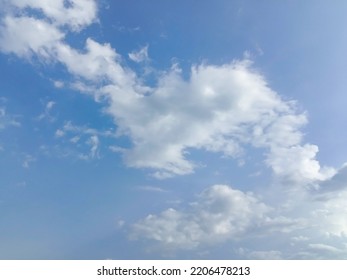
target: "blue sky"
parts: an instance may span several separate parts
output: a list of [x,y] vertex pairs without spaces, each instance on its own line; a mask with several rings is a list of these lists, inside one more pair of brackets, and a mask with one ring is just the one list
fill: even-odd
[[345,163],[347,159],[345,98],[347,61],[345,55],[347,36],[344,32],[346,3],[338,0],[332,4],[325,1],[283,1],[276,3],[268,1],[109,1],[77,0],[65,1],[1,0],[0,49],[0,259],[343,259],[347,257],[347,171]]

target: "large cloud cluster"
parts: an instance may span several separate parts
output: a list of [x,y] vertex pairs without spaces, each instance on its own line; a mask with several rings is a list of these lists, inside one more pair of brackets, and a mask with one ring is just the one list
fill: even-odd
[[[79,82],[81,90],[83,83],[92,83],[95,96],[104,96],[108,101],[107,111],[113,116],[118,127],[118,133],[128,136],[132,140],[133,148],[123,151],[125,163],[131,167],[152,168],[156,177],[164,177],[192,173],[197,165],[188,158],[189,149],[201,149],[212,152],[218,152],[231,157],[237,157],[243,154],[242,144],[247,144],[268,149],[266,162],[276,174],[301,180],[302,178],[321,179],[329,175],[323,172],[315,158],[318,148],[309,144],[302,145],[301,127],[306,123],[305,115],[297,111],[294,103],[282,100],[277,93],[270,89],[263,76],[255,71],[249,60],[235,61],[221,66],[211,65],[199,65],[192,67],[189,80],[184,80],[177,66],[159,77],[157,86],[150,88],[142,84],[135,73],[121,64],[120,55],[108,44],[101,44],[88,37],[84,50],[74,49],[63,40],[69,29],[64,28],[66,25],[76,30],[96,21],[97,6],[94,1],[71,1],[67,4],[63,1],[16,1],[6,1],[7,5],[12,4],[7,15],[3,17],[0,33],[0,49],[4,52],[24,57],[36,56],[43,59],[62,63]],[[42,12],[46,17],[36,17],[28,12],[28,8]],[[24,11],[19,14],[18,9]]]
[[[86,39],[85,48],[81,50],[72,47],[64,40],[68,32],[77,32],[97,20],[97,3],[92,0],[51,1],[17,0],[2,0],[3,10],[0,28],[0,51],[28,59],[35,58],[64,65],[75,81],[75,88],[86,91],[105,102],[105,109],[114,119],[117,129],[117,135],[126,135],[133,145],[129,148],[112,146],[112,150],[122,153],[126,165],[137,168],[151,168],[155,177],[164,178],[192,173],[199,166],[188,155],[192,149],[222,154],[234,158],[240,158],[245,154],[247,145],[265,150],[264,163],[271,168],[275,178],[296,190],[297,200],[292,197],[282,198],[283,206],[280,211],[270,207],[271,201],[263,202],[254,195],[223,185],[214,185],[201,194],[197,202],[186,211],[170,208],[157,215],[151,215],[134,225],[132,236],[137,239],[142,236],[178,248],[195,248],[204,243],[211,243],[240,238],[248,232],[264,230],[290,232],[301,227],[304,221],[309,222],[321,232],[325,227],[327,235],[346,236],[345,212],[343,205],[346,195],[340,186],[340,179],[345,169],[338,171],[332,168],[322,167],[316,157],[318,146],[304,142],[302,130],[307,121],[305,113],[298,110],[294,102],[285,100],[269,87],[263,75],[256,70],[248,59],[238,60],[222,65],[201,64],[192,67],[186,80],[177,65],[157,77],[157,84],[151,87],[144,84],[137,74],[122,63],[123,59],[110,44],[102,44],[90,38]],[[98,159],[100,140],[94,132],[88,142],[91,147],[90,157]],[[140,62],[148,59],[148,46],[141,51],[129,53],[130,59]],[[254,256],[280,256],[277,250],[252,252]],[[308,248],[314,250],[331,248],[319,243],[313,243]],[[0,121],[5,118],[5,112],[0,110]],[[312,194],[307,186],[313,186],[316,193]]]

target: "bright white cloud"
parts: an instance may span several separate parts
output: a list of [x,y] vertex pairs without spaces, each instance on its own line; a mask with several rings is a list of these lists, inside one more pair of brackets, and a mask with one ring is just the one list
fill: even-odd
[[30,17],[20,17],[6,16],[3,21],[0,27],[0,50],[7,53],[13,53],[21,57],[28,57],[35,55],[42,57],[46,59],[51,58],[55,46],[65,35],[58,29],[49,23],[41,20]]
[[[330,176],[331,172],[325,175],[315,157],[318,150],[316,146],[308,144],[302,146],[302,135],[301,128],[306,122],[305,115],[296,111],[294,102],[285,102],[272,90],[267,86],[265,78],[251,68],[250,62],[246,60],[233,62],[222,66],[204,65],[193,67],[190,79],[185,81],[178,71],[174,69],[161,77],[157,88],[153,88],[150,96],[143,96],[138,94],[135,89],[120,93],[118,87],[107,86],[102,89],[103,93],[108,94],[110,98],[110,105],[108,112],[115,117],[120,133],[127,135],[133,140],[134,148],[124,153],[124,159],[129,166],[138,167],[149,167],[157,170],[156,177],[169,177],[173,175],[192,173],[196,167],[195,163],[189,160],[187,156],[189,149],[201,149],[213,152],[219,152],[232,157],[240,157],[244,152],[242,145],[247,144],[268,150],[266,161],[277,175],[299,179],[318,179]],[[284,163],[280,160],[288,154],[292,157]]]
[[[243,145],[250,144],[256,147],[268,149],[266,162],[277,175],[297,180],[317,180],[326,178],[332,175],[333,171],[323,170],[315,158],[318,148],[310,144],[303,144],[301,129],[306,122],[305,115],[297,111],[293,102],[285,102],[268,86],[263,76],[252,69],[251,62],[247,60],[237,61],[220,66],[208,65],[199,65],[192,68],[190,78],[185,81],[177,67],[159,77],[157,87],[149,88],[142,84],[134,72],[121,65],[120,55],[108,44],[101,44],[89,38],[84,51],[74,49],[63,41],[65,34],[56,23],[76,22],[71,26],[83,25],[74,16],[80,8],[88,15],[82,23],[89,24],[95,19],[96,7],[94,1],[86,1],[86,7],[82,7],[80,1],[73,1],[74,9],[65,7],[63,1],[56,1],[50,6],[47,1],[38,3],[28,0],[18,1],[10,2],[20,8],[29,7],[41,9],[47,17],[53,19],[53,23],[43,19],[8,16],[3,21],[0,44],[2,50],[22,56],[33,54],[62,63],[78,79],[83,79],[78,82],[80,90],[93,88],[92,94],[98,99],[102,96],[109,104],[106,111],[113,116],[118,127],[118,134],[127,136],[133,141],[133,148],[123,151],[124,160],[128,166],[153,169],[155,177],[162,178],[191,173],[197,168],[197,164],[188,158],[189,149],[200,149],[212,152],[218,152],[230,157],[239,157],[244,153]],[[138,52],[129,54],[131,58],[137,61],[147,58],[147,46]],[[74,14],[67,13],[66,18],[61,15],[71,10]]]
[[61,128],[56,131],[56,136],[60,137],[65,135],[68,134],[76,135],[79,137],[83,135],[91,135],[107,137],[113,137],[116,135],[115,134],[112,130],[112,129],[102,131],[94,128],[91,128],[87,126],[81,126],[73,124],[71,121],[67,121]]

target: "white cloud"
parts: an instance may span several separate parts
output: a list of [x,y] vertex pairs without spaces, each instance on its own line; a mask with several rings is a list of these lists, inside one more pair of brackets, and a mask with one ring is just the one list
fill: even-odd
[[56,135],[61,137],[67,134],[71,134],[79,136],[84,135],[93,135],[107,137],[113,137],[116,135],[115,134],[111,129],[102,131],[94,128],[91,128],[87,126],[74,125],[71,121],[66,121],[62,128],[56,131]]
[[0,131],[6,128],[11,126],[18,127],[21,125],[16,119],[15,116],[7,114],[5,106],[1,106],[1,102],[0,104]]
[[47,59],[51,58],[55,45],[65,36],[62,32],[47,22],[30,17],[20,17],[6,16],[3,20],[2,24],[0,27],[0,50],[6,53],[14,53],[21,57],[31,57],[33,54]]
[[[199,65],[192,67],[190,78],[185,80],[177,67],[159,77],[157,87],[149,88],[142,84],[134,72],[121,65],[121,56],[108,44],[101,44],[88,37],[84,51],[74,49],[63,41],[65,35],[60,26],[66,24],[76,28],[89,24],[95,20],[96,6],[94,1],[87,1],[83,7],[80,1],[73,1],[75,8],[65,8],[62,1],[56,1],[50,6],[47,1],[40,2],[28,0],[10,2],[20,8],[29,7],[41,10],[51,21],[29,17],[6,16],[2,24],[0,46],[3,51],[12,52],[20,56],[30,56],[31,54],[62,63],[76,79],[80,90],[88,89],[98,99],[102,98],[108,102],[107,112],[113,116],[118,128],[118,134],[129,136],[134,147],[123,152],[124,161],[128,166],[140,168],[152,168],[154,177],[163,178],[192,173],[199,165],[189,159],[189,149],[197,149],[219,153],[232,157],[241,157],[244,152],[243,145],[251,145],[255,147],[267,149],[266,163],[270,166],[276,175],[298,181],[303,180],[322,180],[333,175],[333,170],[323,169],[315,158],[318,148],[314,145],[302,143],[302,127],[307,121],[305,115],[297,110],[293,102],[283,101],[278,94],[269,88],[264,77],[253,69],[249,60],[237,61],[220,66],[212,65]],[[139,61],[147,58],[147,46],[139,51],[129,54],[132,59]]]
[[120,147],[115,145],[110,146],[108,147],[110,151],[114,152],[115,153],[122,153],[126,151],[126,149]]
[[340,249],[334,247],[329,245],[323,244],[319,244],[320,243],[316,244],[310,244],[307,246],[311,249],[318,251],[324,251],[336,253],[336,252],[340,252]]
[[189,250],[193,252],[200,248],[213,247],[218,243],[224,243],[227,248],[235,248],[245,245],[249,248],[238,251],[238,257],[253,259],[268,259],[309,258],[314,259],[325,258],[334,259],[345,258],[347,251],[347,229],[346,218],[347,214],[345,204],[347,196],[347,190],[334,192],[334,195],[316,200],[315,196],[309,195],[309,191],[302,189],[306,194],[297,198],[290,208],[282,208],[282,204],[293,201],[293,196],[284,199],[276,195],[277,201],[268,200],[266,204],[253,194],[240,191],[224,185],[215,185],[201,193],[198,200],[192,203],[179,205],[179,209],[170,208],[158,214],[152,214],[134,224],[130,237],[134,239],[147,240],[147,245],[157,249],[161,252]]
[[[96,21],[97,6],[96,1],[84,0],[65,1],[61,0],[10,0],[3,2],[12,7],[2,20],[0,27],[0,51],[27,58],[36,56],[45,60],[62,63],[75,79],[74,84],[75,88],[93,95],[97,99],[107,103],[105,111],[113,117],[119,131],[100,131],[84,126],[78,126],[68,122],[55,133],[63,141],[65,136],[75,145],[83,137],[88,138],[84,143],[88,150],[79,156],[84,159],[99,158],[101,137],[128,136],[133,146],[128,149],[114,145],[109,146],[109,150],[121,153],[126,164],[131,167],[152,169],[155,177],[162,178],[192,173],[200,166],[189,157],[189,152],[194,149],[221,154],[242,161],[246,152],[245,146],[265,150],[264,162],[273,172],[276,183],[285,185],[290,190],[282,193],[283,188],[269,187],[276,199],[267,198],[266,204],[253,194],[240,191],[224,185],[216,185],[204,191],[188,209],[168,209],[158,214],[148,216],[133,226],[132,238],[146,238],[160,243],[167,247],[186,249],[196,248],[202,244],[213,244],[224,241],[234,241],[251,235],[263,237],[276,233],[292,244],[306,244],[307,250],[301,255],[312,256],[318,251],[336,252],[337,247],[319,241],[324,236],[331,241],[335,238],[345,240],[347,233],[346,211],[345,202],[347,198],[346,167],[337,170],[322,166],[316,158],[318,146],[305,142],[302,129],[307,122],[306,114],[297,109],[295,102],[282,99],[267,83],[265,77],[254,69],[250,60],[235,61],[222,65],[196,65],[192,67],[188,78],[184,78],[182,72],[177,65],[157,78],[157,86],[151,88],[144,85],[134,71],[122,65],[122,58],[110,44],[97,42],[91,38],[87,39],[83,50],[72,48],[64,39],[68,31],[77,31]],[[280,250],[247,250],[248,255],[257,258],[278,258],[284,256]],[[13,125],[20,125],[0,106],[0,129]],[[129,58],[136,62],[148,60],[148,46],[129,54]],[[35,158],[27,154],[23,161],[23,167],[28,168]],[[30,16],[30,9],[42,11],[42,18]],[[55,103],[47,102],[45,110],[49,113]],[[147,187],[146,191],[160,191],[161,189]],[[56,80],[55,87],[61,87],[65,84]],[[315,237],[318,241],[311,241],[306,235]],[[307,188],[313,185],[315,190]]]
[[145,46],[138,51],[134,51],[128,54],[129,58],[133,61],[139,63],[145,61],[147,61],[149,59],[148,54],[148,46]]
[[71,138],[70,141],[71,142],[75,144],[80,140],[80,137],[79,136],[75,136]]
[[57,88],[63,88],[65,84],[63,81],[55,80],[57,81],[53,81],[54,86]]
[[[64,145],[68,144],[69,155],[73,157],[77,156],[80,159],[85,160],[100,159],[100,154],[101,138],[115,138],[115,133],[112,129],[106,130],[100,130],[83,125],[74,125],[71,121],[67,121],[61,128],[57,129],[55,133],[55,137],[59,140],[60,144]],[[115,149],[112,145],[109,150],[113,150]],[[73,146],[70,145],[73,144]]]
[[10,3],[15,6],[22,9],[27,8],[41,10],[45,16],[53,22],[53,24],[60,25],[66,25],[74,30],[78,30],[96,21],[97,10],[97,6],[96,1],[92,0],[42,0],[38,1],[34,0],[11,0]]
[[305,236],[299,235],[301,236],[295,236],[290,239],[294,241],[296,242],[305,241],[309,240],[309,238]]
[[120,84],[120,86],[124,86],[133,78],[131,72],[128,73],[126,69],[124,69],[118,64],[117,60],[119,56],[111,47],[109,44],[101,44],[89,38],[86,41],[86,50],[83,52],[76,50],[66,44],[62,43],[56,45],[57,54],[56,59],[65,65],[68,69],[70,73],[83,78],[94,82],[103,81],[111,81],[116,84]]
[[247,254],[247,258],[251,259],[268,260],[279,260],[283,258],[282,255],[283,254],[279,251],[274,250],[270,251],[254,251],[250,252]]
[[[152,89],[152,93],[148,96],[139,95],[135,89],[127,90],[123,94],[119,92],[119,87],[107,86],[102,89],[103,93],[109,95],[110,101],[109,113],[115,117],[120,132],[128,136],[133,140],[134,148],[124,153],[125,162],[130,166],[137,167],[147,167],[158,170],[154,173],[157,177],[166,177],[191,173],[198,166],[188,159],[189,149],[201,149],[212,152],[219,152],[232,157],[240,157],[244,152],[242,145],[247,144],[268,150],[266,162],[278,176],[283,176],[310,180],[325,178],[333,174],[329,172],[325,175],[315,157],[318,150],[316,146],[308,144],[302,145],[302,135],[301,128],[306,122],[305,115],[296,111],[294,102],[285,102],[272,90],[268,87],[263,76],[253,70],[249,61],[237,61],[222,66],[202,65],[192,68],[191,76],[188,81],[183,79],[179,72],[175,69],[160,77],[158,87]],[[293,158],[284,163],[280,160],[288,154]]]
[[57,131],[56,129],[55,136],[57,137],[61,137],[65,135],[65,132],[63,130],[59,129]]
[[139,190],[148,192],[152,192],[163,193],[168,191],[164,189],[159,187],[149,186],[141,186],[137,188],[139,189]]
[[236,239],[240,238],[252,230],[261,227],[265,221],[270,210],[265,204],[261,202],[252,194],[239,191],[225,185],[215,185],[202,192],[198,201],[191,204],[191,208],[184,212],[170,208],[157,215],[148,215],[144,220],[140,221],[134,225],[131,237],[135,239],[140,237],[159,242],[166,247],[176,249],[190,249],[195,248],[203,244],[212,244],[231,239]]
[[53,107],[54,107],[56,103],[53,101],[47,101],[45,105],[44,112],[40,114],[37,118],[38,120],[42,120],[45,119],[52,122],[53,121],[56,119],[51,115],[51,111]]
[[89,138],[88,143],[91,146],[90,151],[90,157],[93,158],[98,158],[99,156],[99,146],[100,142],[98,137],[97,135],[93,135]]

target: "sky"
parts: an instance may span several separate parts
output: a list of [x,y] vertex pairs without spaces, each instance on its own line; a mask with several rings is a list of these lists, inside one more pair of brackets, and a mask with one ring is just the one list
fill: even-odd
[[347,119],[345,108],[347,83],[345,76],[347,65],[346,2],[317,0],[299,1],[256,1],[246,0],[186,1],[30,0],[0,0],[0,220],[0,259],[347,259],[347,133],[344,129]]

